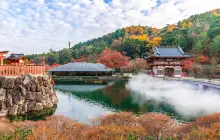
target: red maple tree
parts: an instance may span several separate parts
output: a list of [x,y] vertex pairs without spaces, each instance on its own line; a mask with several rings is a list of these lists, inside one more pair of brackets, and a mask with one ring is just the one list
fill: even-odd
[[206,56],[203,55],[199,56],[199,59],[200,63],[205,63],[209,62],[209,58]]
[[190,59],[186,59],[182,62],[183,66],[183,70],[184,70],[188,71],[192,69],[194,61],[192,58],[188,58]]
[[107,67],[114,68],[119,68],[123,66],[126,66],[129,62],[129,57],[126,56],[122,54],[122,53],[115,50],[107,49],[106,49],[102,51],[102,53],[97,56],[96,61],[96,62],[101,63],[107,66]]

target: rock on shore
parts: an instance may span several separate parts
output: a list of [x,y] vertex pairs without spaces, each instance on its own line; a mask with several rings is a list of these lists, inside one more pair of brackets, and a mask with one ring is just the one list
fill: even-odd
[[20,115],[33,111],[41,110],[47,108],[53,107],[53,105],[57,104],[58,100],[55,91],[54,91],[50,81],[49,76],[40,76],[36,77],[29,74],[24,76],[13,78],[0,77],[0,116],[15,115]]

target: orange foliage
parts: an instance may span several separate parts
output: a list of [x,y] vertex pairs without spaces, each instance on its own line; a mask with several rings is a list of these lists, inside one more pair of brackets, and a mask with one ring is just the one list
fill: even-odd
[[129,62],[129,57],[128,57],[117,51],[109,49],[106,49],[102,51],[102,53],[97,56],[96,62],[101,63],[107,66],[107,67],[114,68],[119,68],[128,64]]
[[144,34],[144,29],[140,26],[129,26],[131,27],[126,27],[125,30],[125,36],[128,37],[132,35],[140,35]]
[[[196,139],[205,140],[216,140],[220,138],[220,113],[209,115],[199,118],[192,122],[185,124],[179,124],[168,116],[164,114],[156,113],[146,113],[138,117],[131,113],[125,112],[117,113],[99,117],[99,118],[93,120],[91,125],[84,125],[76,122],[66,117],[60,116],[52,116],[43,121],[37,121],[13,122],[3,119],[0,120],[0,124],[4,126],[4,130],[0,131],[1,133],[6,131],[6,129],[12,132],[18,128],[27,128],[32,130],[32,133],[28,135],[27,140],[52,140],[56,139],[63,140],[84,140],[115,139],[120,139],[124,140],[128,139],[128,136],[133,133],[137,139],[146,139],[146,136],[154,136],[155,139],[161,137],[165,139],[169,137],[186,140],[198,140]],[[15,138],[19,138],[19,136]]]
[[185,21],[181,24],[182,28],[189,28],[187,27],[191,28],[193,25],[193,23],[191,21],[187,23],[186,21]]
[[151,40],[150,41],[149,46],[160,46],[162,39],[161,37],[156,37]]
[[155,28],[152,28],[152,33],[154,34],[159,32],[159,29]]
[[203,55],[199,56],[199,62],[202,63],[206,63],[210,61],[210,59],[206,56]]
[[192,140],[197,139],[206,140],[210,140],[219,139],[220,125],[220,113],[215,113],[217,114],[213,114],[209,115],[196,119],[196,121],[189,123],[183,126],[179,129],[179,139]]
[[167,30],[168,32],[172,32],[173,30],[173,29],[177,28],[177,26],[173,24],[171,25],[169,25]]
[[84,129],[85,126],[81,124],[77,123],[70,119],[66,117],[58,116],[54,116],[47,118],[46,121],[38,121],[36,124],[32,134],[27,137],[27,140],[45,140],[43,139],[50,140],[58,139],[61,140],[65,140],[69,139],[69,140],[73,139],[77,139],[81,137],[81,136],[79,132]]
[[214,14],[216,16],[220,16],[220,12],[219,14],[218,11],[220,9],[216,9],[212,11],[211,10],[212,14]]
[[149,40],[148,35],[144,34],[142,35],[133,35],[128,38],[133,39],[137,39],[142,41],[146,41],[149,42]]

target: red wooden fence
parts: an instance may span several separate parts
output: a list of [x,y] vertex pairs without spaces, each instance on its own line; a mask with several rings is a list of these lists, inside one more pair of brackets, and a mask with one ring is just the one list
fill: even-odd
[[27,74],[40,75],[45,74],[46,70],[45,69],[45,65],[26,65],[16,64],[13,64],[9,65],[0,65],[0,76],[19,76]]

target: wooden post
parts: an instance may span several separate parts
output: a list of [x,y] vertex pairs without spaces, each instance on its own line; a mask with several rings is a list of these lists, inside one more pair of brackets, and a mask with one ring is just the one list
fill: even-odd
[[3,56],[4,55],[0,54],[0,65],[3,66]]

